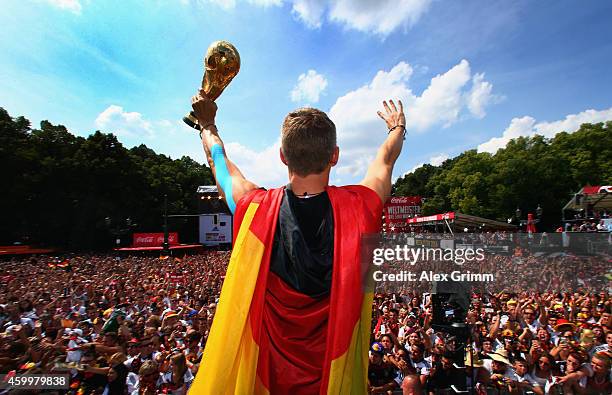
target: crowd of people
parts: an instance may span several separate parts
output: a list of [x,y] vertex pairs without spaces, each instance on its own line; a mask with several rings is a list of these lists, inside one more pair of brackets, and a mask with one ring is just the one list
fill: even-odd
[[[576,221],[572,223],[569,222],[566,224],[565,231],[578,232],[608,232],[612,231],[612,222],[602,219],[600,220],[588,220]],[[562,232],[564,227],[559,227],[558,232]]]
[[[577,262],[571,255],[552,258],[545,265],[529,256],[497,256],[486,261],[498,275],[498,288],[471,288],[469,308],[442,322],[437,319],[435,309],[443,308],[447,314],[448,305],[440,305],[425,284],[392,289],[381,283],[374,300],[368,375],[370,394],[410,393],[415,394],[455,393],[466,385],[479,393],[592,394],[611,394],[610,365],[612,349],[612,298],[609,292],[610,259],[590,258]],[[70,394],[186,394],[202,362],[202,356],[229,260],[229,252],[211,251],[180,258],[163,257],[96,255],[43,256],[8,260],[0,265],[0,374],[66,373],[70,375]],[[467,330],[450,322],[467,322]]]
[[436,323],[433,314],[436,296],[425,293],[377,294],[373,307],[375,315],[372,331],[375,341],[371,344],[369,376],[371,394],[389,394],[401,391],[406,394],[452,394],[466,388],[480,394],[612,394],[610,363],[612,355],[612,317],[610,313],[612,300],[607,291],[595,292],[581,290],[576,292],[520,292],[504,291],[497,293],[471,294],[471,302],[464,317],[468,325],[463,332],[461,326],[445,322]]
[[[542,248],[538,238],[513,238],[505,233],[461,234],[455,238],[455,248],[482,249],[482,258],[460,263],[438,259],[425,259],[414,262],[392,260],[377,268],[387,273],[432,271],[436,273],[491,273],[493,278],[486,281],[447,282],[443,281],[389,281],[376,283],[377,296],[373,308],[376,319],[371,331],[374,339],[370,352],[370,379],[372,394],[386,394],[401,390],[411,394],[456,393],[465,388],[480,394],[612,394],[610,363],[612,356],[612,299],[610,295],[612,275],[612,258],[606,253],[591,255],[578,255],[559,248]],[[424,245],[437,246],[436,238],[444,247],[445,237],[430,235],[424,238]],[[407,242],[419,249],[418,237],[414,240],[392,238],[395,243]]]
[[20,374],[70,373],[70,394],[185,394],[199,368],[203,349],[212,321],[229,258],[229,252],[208,252],[179,259],[135,256],[83,255],[14,259],[0,264],[0,373],[16,372]]

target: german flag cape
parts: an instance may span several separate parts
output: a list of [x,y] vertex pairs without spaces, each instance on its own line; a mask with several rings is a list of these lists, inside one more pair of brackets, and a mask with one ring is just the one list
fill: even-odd
[[372,292],[364,292],[362,266],[360,262],[360,238],[363,233],[373,233],[379,230],[382,205],[378,196],[371,190],[363,186],[327,187],[333,212],[334,228],[334,246],[331,293],[322,299],[313,299],[292,289],[269,269],[274,235],[284,188],[269,190],[256,190],[245,197],[238,203],[235,216],[234,246],[214,320],[198,373],[189,394],[367,394],[367,374],[372,298]]

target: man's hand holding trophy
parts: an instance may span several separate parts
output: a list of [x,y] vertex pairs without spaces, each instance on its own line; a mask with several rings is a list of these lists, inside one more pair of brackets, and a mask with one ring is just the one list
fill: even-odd
[[[208,49],[204,61],[205,70],[202,82],[202,89],[208,98],[213,101],[217,99],[232,80],[238,73],[240,69],[240,57],[238,52],[232,44],[226,41],[216,41],[211,44]],[[197,130],[201,130],[204,125],[200,125],[193,110],[182,119],[186,124]]]

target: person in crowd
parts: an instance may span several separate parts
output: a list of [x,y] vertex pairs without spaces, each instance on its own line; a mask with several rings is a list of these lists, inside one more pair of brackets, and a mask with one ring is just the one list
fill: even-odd
[[488,355],[492,358],[483,362],[485,367],[490,373],[490,381],[491,385],[499,389],[508,388],[516,376],[516,374],[508,357],[509,355],[508,351],[504,348],[500,348]]
[[411,364],[419,378],[423,386],[425,385],[430,374],[432,368],[431,361],[425,358],[425,353],[426,349],[423,343],[415,344],[410,346],[410,358]]
[[393,365],[385,360],[385,355],[384,346],[378,342],[374,342],[370,348],[370,352],[368,370],[368,388],[369,394],[391,394],[398,385],[395,379],[397,374]]
[[441,357],[439,362],[435,363],[432,369],[432,372],[428,381],[426,390],[429,395],[434,395],[438,390],[451,389],[453,385],[458,388],[462,381],[465,382],[465,377],[453,364],[453,355],[449,353],[444,353]]
[[584,383],[584,393],[590,395],[600,395],[612,393],[612,382],[610,377],[611,361],[611,356],[609,353],[601,351],[594,354],[591,360],[591,366],[593,374],[586,378],[586,383]]
[[387,358],[388,362],[390,362],[396,367],[397,373],[395,380],[397,384],[401,387],[403,382],[404,378],[410,375],[414,375],[416,372],[414,368],[411,363],[411,359],[409,353],[404,347],[400,347],[395,353],[392,358]]
[[531,375],[535,383],[538,386],[544,389],[544,393],[548,394],[550,387],[555,384],[554,376],[559,374],[557,368],[557,366],[553,357],[547,354],[544,354],[539,357],[535,363],[532,370]]
[[519,357],[515,359],[513,367],[515,375],[511,380],[510,385],[511,389],[515,389],[519,394],[526,394],[529,390],[537,395],[543,395],[544,393],[543,389],[539,385],[537,381],[533,379],[533,378],[529,372],[529,363],[524,359]]
[[158,364],[154,361],[145,361],[139,369],[138,374],[128,385],[128,393],[131,395],[151,395],[159,393],[159,390],[161,385],[160,381],[161,381]]
[[414,375],[407,375],[403,380],[401,387],[403,395],[423,395],[423,386],[421,381],[418,376]]
[[586,353],[583,351],[572,351],[565,361],[565,368],[562,376],[557,377],[557,383],[562,386],[564,393],[572,393],[583,392],[586,382],[586,378],[592,374],[592,369],[584,363],[586,360]]
[[162,383],[161,386],[162,392],[174,395],[186,395],[192,382],[194,377],[187,365],[187,360],[183,352],[179,351],[167,356],[167,366],[166,371],[161,378]]

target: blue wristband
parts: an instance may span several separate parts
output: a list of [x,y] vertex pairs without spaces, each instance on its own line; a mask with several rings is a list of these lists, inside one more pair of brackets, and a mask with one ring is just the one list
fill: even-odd
[[236,207],[233,197],[232,188],[232,179],[228,170],[223,149],[219,144],[216,144],[211,147],[211,156],[215,169],[215,174],[217,183],[224,193],[225,195],[227,204],[232,214],[234,214]]

